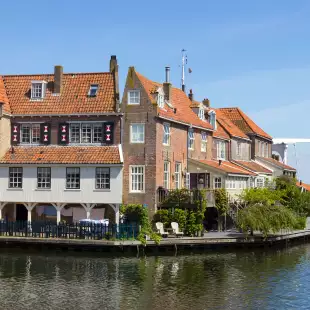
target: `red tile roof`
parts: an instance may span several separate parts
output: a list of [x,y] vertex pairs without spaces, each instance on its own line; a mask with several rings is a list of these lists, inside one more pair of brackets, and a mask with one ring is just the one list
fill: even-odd
[[304,183],[300,184],[300,181],[297,181],[296,184],[298,187],[303,188],[307,191],[310,191],[310,184],[306,184]]
[[272,171],[264,167],[253,161],[238,161],[234,160],[233,162],[238,164],[239,165],[243,166],[245,168],[257,173],[272,174]]
[[32,147],[16,146],[7,151],[3,158],[0,159],[0,164],[117,164],[121,163],[121,160],[118,146],[67,146],[34,146]]
[[296,169],[290,166],[284,164],[279,161],[272,158],[262,157],[256,157],[259,159],[266,162],[277,166],[285,170],[296,171]]
[[[114,79],[112,73],[107,72],[103,73],[72,73],[63,74],[63,82],[61,95],[57,95],[53,94],[54,74],[30,75],[11,75],[3,76],[3,79],[12,114],[18,115],[45,114],[72,114],[95,113],[104,113],[115,112],[115,102]],[[47,81],[46,96],[41,100],[30,100],[31,88],[31,81]],[[98,84],[99,86],[96,97],[89,97],[88,93],[91,84]],[[1,79],[0,81],[0,97],[1,95]]]
[[261,136],[271,140],[273,138],[269,135],[258,126],[244,113],[238,108],[220,108],[219,110],[223,112],[226,116],[228,118],[242,131],[246,134],[250,134],[253,133]]
[[[172,92],[172,97],[170,101],[175,111],[166,104],[164,110],[158,107],[157,111],[159,116],[169,119],[173,121],[181,122],[198,127],[206,128],[204,129],[209,130],[213,129],[209,122],[199,119],[198,115],[190,108],[192,102],[184,92],[180,89],[172,87],[171,94]],[[148,79],[139,73],[137,71],[136,74],[146,91],[151,101],[155,101],[152,95],[157,88],[163,86],[162,84],[152,81]]]
[[231,174],[250,175],[255,175],[255,174],[233,163],[228,161],[223,161],[222,160],[221,165],[217,159],[217,161],[213,160],[199,160],[200,163],[204,164],[213,168],[215,168],[223,172],[225,172]]
[[217,126],[215,132],[214,130],[213,136],[216,138],[221,138],[229,140],[230,138],[230,136],[221,124],[222,123],[217,120]]
[[6,92],[5,86],[4,83],[3,78],[4,77],[0,76],[0,103],[4,104],[3,105],[3,112],[11,114],[10,113],[10,108],[8,98]]

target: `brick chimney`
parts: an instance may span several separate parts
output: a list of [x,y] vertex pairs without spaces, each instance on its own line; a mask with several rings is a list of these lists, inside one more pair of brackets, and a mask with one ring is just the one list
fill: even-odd
[[119,108],[120,103],[119,86],[119,82],[118,65],[116,55],[111,55],[110,62],[110,73],[114,74],[113,75],[114,80],[115,102],[115,106],[116,112],[119,112],[120,106]]
[[172,86],[170,82],[170,67],[165,67],[165,82],[163,84],[163,89],[165,97],[165,100],[170,101],[171,99],[171,92]]
[[205,100],[204,98],[202,102],[206,107],[210,107],[210,103],[209,99],[205,98]]
[[192,102],[194,98],[194,95],[192,91],[192,89],[190,89],[190,91],[188,95],[188,97]]
[[59,65],[58,65],[54,67],[54,94],[61,94],[62,87],[63,81],[63,67]]

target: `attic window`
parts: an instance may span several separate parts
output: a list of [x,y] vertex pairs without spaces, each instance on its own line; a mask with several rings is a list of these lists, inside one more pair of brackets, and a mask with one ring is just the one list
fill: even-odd
[[88,95],[90,97],[96,97],[97,95],[97,93],[99,85],[97,84],[92,84],[90,87]]
[[216,129],[216,113],[213,111],[211,111],[207,114],[209,114],[209,122],[215,131]]
[[201,120],[205,120],[204,109],[200,108],[199,108],[199,114],[198,112],[199,117]]
[[32,81],[31,92],[31,99],[43,99],[45,96],[46,88],[46,84],[48,84],[44,81]]
[[160,94],[158,94],[157,103],[160,108],[164,108],[164,96]]

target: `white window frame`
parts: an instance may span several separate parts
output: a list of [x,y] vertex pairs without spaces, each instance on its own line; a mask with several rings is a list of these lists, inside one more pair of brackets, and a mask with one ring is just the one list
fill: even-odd
[[[130,124],[130,143],[138,144],[142,144],[145,143],[145,124],[143,123],[134,123]],[[139,130],[142,129],[142,131]]]
[[89,89],[88,96],[91,97],[96,97],[98,92],[99,86],[98,84],[91,84]]
[[[129,168],[129,174],[130,176],[129,181],[129,185],[130,193],[145,193],[145,165],[130,165]],[[134,183],[133,181],[133,177],[135,177],[136,178]],[[133,169],[135,169],[138,171],[133,172]],[[141,184],[140,189],[139,188],[139,184]],[[141,169],[139,172],[138,169]],[[135,186],[133,186],[134,184],[135,183]]]
[[207,152],[207,136],[206,132],[201,132],[201,152]]
[[20,190],[23,186],[23,168],[21,167],[9,167],[9,188],[20,188]]
[[262,177],[258,177],[257,179],[256,177],[256,181],[255,184],[257,188],[261,188],[265,187],[265,179]]
[[80,189],[81,185],[81,172],[79,167],[66,167],[66,189]]
[[217,159],[221,160],[225,160],[226,156],[226,143],[223,141],[219,141],[215,142],[217,143]]
[[158,107],[163,108],[164,108],[164,95],[158,93],[157,98],[157,103]]
[[32,81],[31,84],[31,99],[34,100],[39,100],[44,98],[45,96],[46,90],[46,86],[47,82],[43,81]]
[[[103,131],[102,133],[103,122],[70,122],[69,125],[69,144],[78,145],[100,144],[102,143]],[[90,142],[83,142],[81,141],[86,141],[87,136],[85,131],[83,132],[87,127],[90,127]],[[78,130],[73,131],[73,128],[78,129]],[[100,141],[94,141],[96,140],[99,138]],[[100,130],[98,132],[98,130],[100,126]],[[74,136],[73,132],[75,132]],[[99,134],[100,131],[100,136]]]
[[180,162],[176,162],[175,165],[175,189],[181,189],[182,185],[181,187],[182,177],[182,164]]
[[198,115],[201,120],[205,120],[205,116],[204,109],[203,108],[199,108]]
[[166,189],[170,189],[170,162],[168,161],[164,161],[164,170],[163,183],[163,187]]
[[209,122],[215,131],[216,129],[216,112],[212,110],[212,112],[211,110],[208,114],[209,116]]
[[[40,144],[41,128],[40,129],[41,124],[39,123],[21,123],[20,126],[20,143],[23,144],[33,144],[37,145]],[[24,139],[23,130],[27,127],[29,127],[29,142],[25,141]],[[34,142],[34,138],[38,140]],[[38,132],[35,131],[34,129],[38,130]],[[36,134],[34,133],[38,133],[38,135],[34,135]]]
[[[140,94],[140,90],[129,90],[128,93],[128,105],[140,105],[140,99],[141,101]],[[132,101],[132,99],[137,99],[134,101]]]
[[195,134],[193,129],[189,129],[188,132],[188,149],[193,150],[194,150],[195,138]]
[[170,145],[171,129],[170,123],[163,123],[163,145],[169,146]]
[[110,168],[108,167],[96,167],[95,172],[95,189],[101,190],[103,189],[108,190],[110,189],[111,181]]
[[37,188],[40,189],[51,189],[51,168],[49,167],[37,167]]
[[[223,180],[221,176],[214,176],[213,183],[214,189],[219,189],[223,187]],[[219,185],[220,183],[220,187]]]

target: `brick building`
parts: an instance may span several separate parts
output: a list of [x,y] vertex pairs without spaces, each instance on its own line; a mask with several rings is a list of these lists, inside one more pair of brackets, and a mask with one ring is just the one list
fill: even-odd
[[62,219],[69,221],[77,221],[82,218],[100,219],[106,217],[118,222],[119,206],[122,201],[122,180],[123,158],[121,144],[121,114],[119,110],[118,66],[116,56],[111,56],[109,72],[91,73],[63,73],[62,66],[55,66],[53,74],[21,75],[5,75],[0,77],[0,100],[2,113],[0,123],[0,218],[6,217],[11,220],[24,220],[54,218],[58,222]]

